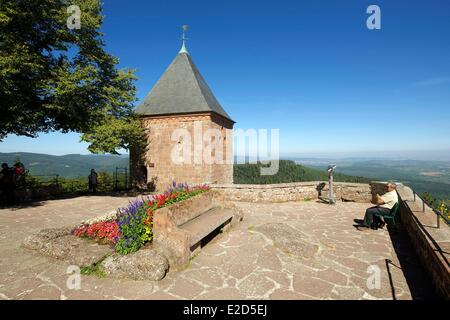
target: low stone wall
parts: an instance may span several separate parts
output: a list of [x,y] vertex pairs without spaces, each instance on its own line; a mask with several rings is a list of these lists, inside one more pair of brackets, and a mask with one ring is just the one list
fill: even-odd
[[160,227],[165,230],[170,226],[179,226],[200,215],[213,207],[213,192],[205,192],[191,198],[178,202],[177,202],[165,207],[157,209],[154,216],[153,225],[153,229],[156,234]]
[[[276,184],[259,185],[245,184],[219,184],[210,186],[212,189],[223,193],[225,199],[229,201],[267,202],[276,202],[301,201],[318,199],[321,197],[328,198],[328,183],[316,181],[318,182],[303,182]],[[371,199],[371,189],[369,184],[351,183],[344,183],[334,182],[333,187],[336,200],[359,202],[369,202]]]
[[153,220],[153,245],[156,250],[168,259],[170,267],[173,269],[184,265],[188,262],[190,257],[189,234],[183,230],[177,228],[183,223],[200,215],[205,211],[212,208],[212,195],[210,191],[196,196],[167,207],[161,208],[157,210]]
[[400,209],[399,213],[402,224],[406,230],[413,245],[424,267],[426,268],[430,275],[437,294],[446,300],[450,300],[450,268],[448,260],[450,256],[448,249],[448,241],[450,238],[450,228],[442,221],[439,229],[436,226],[436,216],[429,207],[425,204],[425,211],[422,202],[417,196],[414,200],[414,195],[412,190],[406,186],[400,185],[397,189],[400,201]]

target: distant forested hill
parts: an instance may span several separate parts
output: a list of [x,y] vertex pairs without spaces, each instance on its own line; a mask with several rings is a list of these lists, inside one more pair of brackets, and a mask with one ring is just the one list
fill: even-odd
[[[234,164],[234,183],[239,184],[261,184],[284,183],[310,181],[324,181],[328,180],[328,174],[326,171],[305,167],[289,160],[279,160],[279,170],[277,174],[270,176],[264,176],[260,175],[260,164]],[[370,179],[342,174],[337,172],[334,176],[334,181],[341,182],[358,182],[363,183],[370,182]]]
[[89,175],[89,171],[93,168],[98,172],[105,171],[111,173],[118,167],[128,168],[128,156],[126,155],[121,156],[111,155],[88,155],[72,154],[60,156],[32,153],[19,152],[17,153],[0,153],[0,163],[7,162],[11,167],[14,163],[16,158],[19,157],[21,161],[30,172],[33,175],[55,175],[57,174],[63,177],[72,178]]
[[[88,175],[91,168],[94,168],[97,172],[104,171],[112,173],[116,167],[128,168],[128,155],[119,156],[113,155],[89,155],[71,154],[62,156],[58,156],[43,154],[20,152],[18,153],[0,153],[0,163],[7,162],[11,167],[18,156],[32,175],[58,175],[62,177],[73,178]],[[234,183],[253,184],[286,183],[290,182],[313,181],[324,181],[328,179],[327,171],[307,167],[297,164],[293,161],[287,160],[280,160],[279,172],[275,175],[271,176],[261,176],[258,164],[234,164]],[[340,173],[336,173],[334,177],[335,181],[346,182],[369,182],[370,180],[366,178],[353,176]]]
[[[394,179],[412,187],[419,193],[427,192],[439,199],[450,199],[450,162],[428,161],[410,161],[376,160],[365,161],[349,159],[345,160],[319,159],[295,159],[296,162],[289,160],[280,160],[279,172],[273,176],[261,176],[258,164],[234,164],[234,182],[245,184],[261,184],[312,181],[326,181],[328,177],[325,169],[328,163],[336,163],[338,172],[334,175],[336,182],[360,182],[365,183],[374,180],[385,180]],[[32,175],[59,175],[67,178],[86,177],[92,167],[98,172],[104,171],[112,173],[116,167],[128,168],[128,155],[119,156],[113,155],[88,155],[72,154],[61,156],[33,153],[20,152],[16,153],[0,153],[0,163],[7,162],[11,167],[18,156]]]
[[[324,163],[336,163],[338,171],[348,175],[363,176],[367,177],[373,180],[383,180],[381,181],[393,180],[401,182],[411,187],[420,194],[427,192],[439,199],[450,199],[450,162],[446,161],[401,160],[356,160],[349,159],[345,160],[328,160]],[[325,164],[316,160],[299,160],[297,161],[313,168],[323,168]]]

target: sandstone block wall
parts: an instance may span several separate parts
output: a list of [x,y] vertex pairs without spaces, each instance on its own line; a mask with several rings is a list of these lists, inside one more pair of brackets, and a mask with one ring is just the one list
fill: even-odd
[[406,230],[415,250],[419,257],[423,265],[430,275],[437,294],[442,298],[446,300],[450,300],[450,271],[449,260],[450,256],[448,242],[450,238],[450,227],[446,225],[442,220],[440,223],[440,228],[437,228],[436,215],[427,205],[423,206],[422,202],[418,197],[414,198],[413,191],[408,187],[401,185],[397,187],[400,201],[400,209],[399,213],[402,225]]
[[[148,146],[144,152],[134,152],[131,158],[133,176],[135,180],[143,179],[147,182],[155,182],[157,191],[164,191],[173,181],[180,182],[186,182],[190,184],[210,183],[233,183],[233,167],[232,160],[233,144],[232,131],[233,123],[227,119],[211,113],[204,114],[176,115],[143,118],[143,125],[146,131]],[[208,149],[209,142],[203,134],[210,128],[217,129],[221,134],[218,143],[223,147],[220,156],[214,148]],[[177,156],[182,152],[175,152],[177,159],[181,164],[174,162],[172,156],[175,150],[181,151],[189,142],[189,138],[191,147],[191,159],[185,159],[181,156]],[[173,133],[178,129],[186,129],[190,136],[187,140],[182,137],[173,142]],[[198,163],[194,162],[195,144],[202,144],[202,161]],[[221,158],[223,163],[207,163],[204,157],[208,151],[204,150],[211,150],[211,156]],[[194,130],[196,122],[200,124],[202,135],[197,137]],[[231,152],[230,163],[226,161],[227,152]]]

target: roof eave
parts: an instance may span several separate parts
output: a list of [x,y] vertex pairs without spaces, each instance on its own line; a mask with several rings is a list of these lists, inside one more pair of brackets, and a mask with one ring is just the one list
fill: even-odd
[[232,122],[230,123],[234,124],[237,122],[230,118],[223,115],[217,112],[213,111],[195,111],[191,112],[173,113],[161,113],[155,114],[135,113],[137,116],[142,118],[145,117],[173,117],[185,115],[203,115],[208,114],[206,115],[212,114],[216,115],[226,120]]

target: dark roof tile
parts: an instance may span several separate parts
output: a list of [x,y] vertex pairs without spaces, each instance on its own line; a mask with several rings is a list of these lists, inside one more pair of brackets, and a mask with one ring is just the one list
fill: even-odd
[[177,114],[204,112],[214,112],[234,122],[222,107],[213,94],[211,90],[195,65],[188,53],[179,53],[175,58],[144,100],[137,108],[135,112],[140,115],[154,115]]

